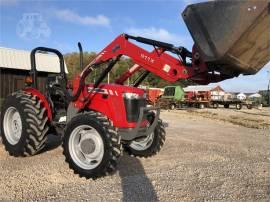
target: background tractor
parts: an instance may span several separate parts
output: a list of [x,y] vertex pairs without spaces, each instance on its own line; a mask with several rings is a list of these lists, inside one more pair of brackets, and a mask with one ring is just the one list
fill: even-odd
[[162,108],[166,109],[170,109],[173,110],[180,107],[181,101],[183,101],[184,97],[184,90],[180,87],[182,86],[167,86],[164,88],[164,92],[163,95],[158,98],[156,104]]
[[[166,43],[145,38],[122,34],[117,37],[97,55],[95,59],[83,69],[81,73],[68,84],[65,72],[63,55],[57,50],[43,47],[34,48],[31,53],[31,71],[26,80],[26,87],[19,92],[15,92],[5,99],[1,112],[1,133],[6,150],[13,156],[29,156],[37,154],[44,148],[49,132],[64,131],[63,142],[64,155],[69,166],[79,175],[88,178],[96,178],[113,172],[116,168],[118,158],[121,154],[122,146],[131,154],[141,157],[148,157],[157,153],[163,145],[165,140],[165,131],[163,123],[159,116],[160,112],[159,108],[146,106],[146,98],[145,91],[137,87],[151,73],[156,75],[167,81],[174,82],[180,79],[190,79],[198,83],[205,84],[212,82],[217,82],[237,76],[241,73],[248,74],[254,74],[269,61],[269,6],[268,1],[241,1],[237,2],[227,1],[216,1],[191,5],[183,12],[183,17],[186,22],[195,42],[192,51]],[[59,58],[61,72],[48,79],[46,92],[40,92],[37,88],[37,73],[35,56],[37,52],[55,53]],[[127,56],[134,61],[135,65],[110,84],[101,83],[122,56]],[[95,83],[86,83],[87,76],[95,69],[107,65]],[[144,70],[131,86],[124,85],[126,80],[140,70]],[[132,43],[132,40],[152,46],[154,51],[149,52]],[[247,16],[246,11],[256,3],[256,9]],[[82,49],[79,43],[80,52],[82,57]],[[83,67],[82,60],[81,56],[81,67]]]

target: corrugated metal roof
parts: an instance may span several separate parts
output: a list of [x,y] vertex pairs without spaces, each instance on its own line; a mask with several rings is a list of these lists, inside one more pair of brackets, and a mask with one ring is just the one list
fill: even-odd
[[183,88],[184,92],[191,92],[206,91],[210,91],[216,87],[214,86],[208,86],[202,85],[198,85],[196,86],[190,86]]
[[[31,70],[30,53],[29,51],[14,49],[2,47],[0,47],[0,68],[7,68],[23,70]],[[50,54],[41,53],[37,53],[36,56],[36,60],[37,70],[42,72],[59,73],[60,71],[59,59],[56,55]],[[67,68],[66,66],[66,71],[68,74]]]
[[208,85],[198,85],[190,86],[183,88],[184,92],[198,92],[213,91],[224,91],[219,85],[215,85],[212,84]]
[[252,94],[247,97],[251,98],[258,98],[263,97],[258,93],[254,93],[256,94]]

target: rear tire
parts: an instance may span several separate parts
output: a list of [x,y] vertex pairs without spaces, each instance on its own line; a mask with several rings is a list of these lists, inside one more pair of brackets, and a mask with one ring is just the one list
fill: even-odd
[[201,103],[199,105],[199,109],[204,109],[205,107],[205,105]]
[[241,110],[242,109],[242,105],[243,104],[240,103],[236,104],[236,108],[237,110]]
[[7,152],[12,156],[18,157],[19,156],[31,156],[36,154],[41,151],[44,147],[47,139],[47,133],[49,129],[49,123],[47,115],[46,108],[42,106],[41,101],[37,97],[23,91],[19,91],[7,97],[3,105],[1,112],[1,126],[2,141],[4,145]]
[[214,103],[213,106],[214,109],[216,109],[220,106],[216,103]]
[[116,170],[117,161],[121,154],[122,148],[120,137],[115,130],[108,119],[100,113],[96,112],[89,112],[84,114],[80,114],[72,118],[70,122],[67,125],[63,142],[63,153],[69,166],[74,172],[75,174],[79,174],[80,177],[90,178],[95,179],[99,177],[105,176],[112,173]]
[[131,155],[132,155],[140,157],[150,157],[158,153],[161,149],[164,144],[166,135],[165,128],[162,122],[159,118],[158,123],[153,133],[142,139],[138,140],[134,140],[127,145],[125,147],[126,151]]

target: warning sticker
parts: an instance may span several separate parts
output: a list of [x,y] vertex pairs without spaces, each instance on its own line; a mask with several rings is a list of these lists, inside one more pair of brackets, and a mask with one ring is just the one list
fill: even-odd
[[171,67],[167,64],[165,64],[163,68],[164,71],[168,73],[170,71]]

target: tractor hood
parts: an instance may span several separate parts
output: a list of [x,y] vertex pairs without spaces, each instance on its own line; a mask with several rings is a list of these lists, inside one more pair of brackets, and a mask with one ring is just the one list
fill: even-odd
[[189,5],[183,12],[182,16],[195,43],[196,48],[198,49],[204,60],[212,70],[216,70],[224,73],[228,75],[247,74],[254,74],[260,70],[270,59],[270,0],[247,0],[243,1],[221,0],[213,1]]

